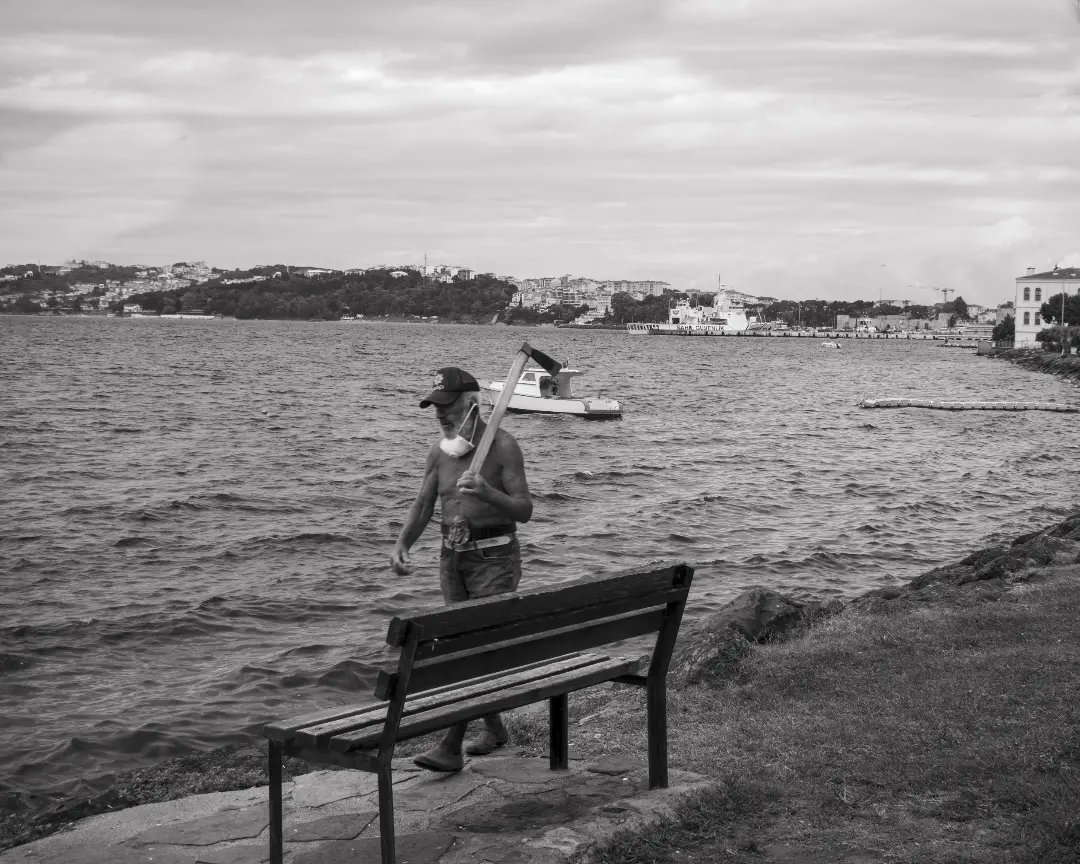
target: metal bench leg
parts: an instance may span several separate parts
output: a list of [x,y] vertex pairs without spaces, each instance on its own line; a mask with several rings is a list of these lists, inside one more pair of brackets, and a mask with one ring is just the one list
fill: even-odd
[[562,694],[550,698],[549,707],[550,770],[566,770],[568,766],[568,694]]
[[387,764],[380,766],[377,773],[378,784],[380,838],[382,864],[395,864],[395,844],[392,775],[391,765]]
[[649,774],[649,789],[668,787],[666,681],[662,678],[656,680],[650,679],[647,684],[648,746]]
[[280,743],[271,741],[268,748],[269,800],[269,840],[270,864],[282,864],[283,859],[282,804],[282,747]]

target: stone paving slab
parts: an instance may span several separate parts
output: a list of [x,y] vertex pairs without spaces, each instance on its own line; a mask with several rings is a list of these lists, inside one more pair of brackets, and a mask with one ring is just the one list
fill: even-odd
[[208,846],[230,841],[258,837],[269,824],[268,806],[263,804],[249,808],[225,811],[189,821],[154,827],[135,836],[131,842],[137,845],[181,845]]
[[[336,841],[322,844],[310,851],[299,852],[294,859],[293,864],[367,864],[381,864],[381,846],[379,837],[350,841]],[[397,859],[404,864],[436,864],[455,841],[455,836],[439,831],[426,831],[396,836],[395,841],[395,851]]]
[[[710,784],[700,776],[672,770],[669,790],[648,790],[647,764],[636,759],[573,760],[566,771],[550,771],[548,760],[501,753],[469,760],[462,772],[449,774],[421,771],[406,760],[395,760],[395,826],[399,861],[414,864],[561,864],[580,859],[592,845],[617,831],[639,826],[669,813],[678,796]],[[263,864],[270,859],[266,786],[234,793],[214,793],[87,818],[68,830],[0,854],[0,864]],[[286,864],[380,864],[380,852],[377,790],[374,775],[355,771],[314,771],[283,785]]]
[[283,832],[285,843],[327,840],[355,840],[371,822],[377,818],[377,809],[367,813],[348,813],[325,817],[292,825],[286,824]]
[[197,853],[196,864],[262,864],[269,861],[270,856],[268,842],[243,844],[222,848],[207,850]]

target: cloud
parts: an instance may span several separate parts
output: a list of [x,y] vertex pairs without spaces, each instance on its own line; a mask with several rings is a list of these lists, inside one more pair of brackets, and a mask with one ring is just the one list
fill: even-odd
[[0,232],[9,248],[22,250],[21,259],[34,259],[40,253],[50,260],[58,249],[69,249],[72,256],[95,250],[132,231],[160,222],[178,207],[190,187],[195,171],[184,140],[185,128],[175,121],[146,120],[120,123],[88,123],[65,130],[32,147],[7,154],[0,168],[0,187],[5,191],[5,206],[0,213]]
[[1021,217],[1016,216],[1000,221],[982,231],[981,238],[984,244],[992,247],[1013,246],[1028,240],[1035,236],[1036,230],[1028,221]]

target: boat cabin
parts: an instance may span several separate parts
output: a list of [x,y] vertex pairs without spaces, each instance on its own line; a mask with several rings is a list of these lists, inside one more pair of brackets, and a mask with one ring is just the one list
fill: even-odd
[[[507,404],[507,411],[554,415],[576,416],[591,419],[616,418],[621,417],[621,407],[618,401],[604,397],[586,397],[574,395],[572,388],[572,379],[584,373],[578,369],[564,368],[554,375],[541,368],[532,367],[522,371]],[[481,381],[480,388],[489,404],[496,405],[505,387],[504,381]]]
[[552,376],[545,369],[526,369],[521,376],[514,392],[521,395],[537,396],[543,398],[573,398],[571,378],[582,374],[579,370],[563,369],[556,375]]

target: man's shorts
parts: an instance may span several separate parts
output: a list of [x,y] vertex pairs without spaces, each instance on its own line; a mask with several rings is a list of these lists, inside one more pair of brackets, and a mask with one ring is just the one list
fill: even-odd
[[481,549],[458,552],[443,546],[440,559],[440,584],[445,602],[451,603],[491,596],[514,591],[518,586],[521,576],[520,547],[515,533],[507,543]]

